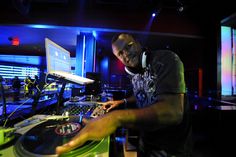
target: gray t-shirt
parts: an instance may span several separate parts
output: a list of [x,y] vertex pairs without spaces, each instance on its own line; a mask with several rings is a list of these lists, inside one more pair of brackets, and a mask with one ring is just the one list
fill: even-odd
[[[137,100],[137,107],[140,108],[146,107],[151,105],[158,101],[158,95],[171,93],[175,94],[182,93],[186,94],[186,88],[184,78],[184,68],[183,64],[178,55],[171,51],[167,50],[160,50],[158,51],[153,51],[148,54],[147,64],[147,68],[141,73],[136,74],[132,77],[133,93]],[[172,154],[184,154],[186,150],[185,151],[187,141],[189,137],[189,133],[191,129],[190,124],[189,116],[187,116],[188,107],[187,101],[185,101],[185,109],[184,118],[181,124],[177,126],[172,126],[157,130],[149,131],[141,131],[141,149],[147,154],[153,151],[161,151],[163,150],[171,153]]]
[[186,92],[185,88],[184,73],[184,69],[182,61],[179,58],[176,54],[171,51],[163,50],[161,51],[156,51],[151,53],[153,54],[150,54],[147,68],[145,69],[143,73],[139,73],[135,75],[132,77],[133,91],[137,99],[138,107],[142,107],[150,105],[158,101],[156,97],[160,94],[167,93],[184,93]]

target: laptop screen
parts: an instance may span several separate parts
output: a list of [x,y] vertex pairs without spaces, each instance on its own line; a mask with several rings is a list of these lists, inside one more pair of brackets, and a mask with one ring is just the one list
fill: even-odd
[[47,71],[48,72],[57,71],[61,71],[71,73],[71,67],[70,52],[60,46],[54,42],[47,38],[45,38],[46,57]]

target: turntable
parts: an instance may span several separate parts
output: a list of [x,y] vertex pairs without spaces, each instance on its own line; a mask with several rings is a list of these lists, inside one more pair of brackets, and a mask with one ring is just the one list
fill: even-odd
[[[49,120],[36,126],[19,138],[14,147],[14,152],[17,157],[36,157],[41,156],[39,157],[44,157],[51,156],[49,157],[58,156],[54,153],[57,146],[62,145],[70,140],[81,130],[82,126],[81,124],[73,120],[68,120],[62,119],[60,120]],[[106,138],[100,141],[90,141],[86,143],[82,146],[68,153],[63,154],[62,156],[71,157],[84,157],[88,156],[91,157],[100,154],[106,153],[108,157],[109,145],[109,138]]]
[[[20,137],[16,141],[15,145],[1,152],[0,152],[3,156],[20,157],[57,157],[55,150],[57,146],[65,144],[69,141],[83,128],[82,124],[78,123],[76,119],[52,119],[39,124],[39,125],[35,126]],[[65,157],[93,157],[97,156],[102,157],[109,157],[109,151],[110,137],[106,137],[100,141],[87,141],[84,145],[60,156]]]

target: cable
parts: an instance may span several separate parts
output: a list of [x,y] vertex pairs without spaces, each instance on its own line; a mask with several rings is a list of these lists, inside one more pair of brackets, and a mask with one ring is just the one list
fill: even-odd
[[[5,127],[8,121],[13,114],[23,105],[31,99],[32,98],[29,98],[26,100],[21,104],[17,106],[19,107],[15,108],[15,109],[12,113],[11,111],[11,115],[10,113],[9,115],[4,123],[3,127]],[[54,82],[50,82],[52,83],[46,84],[46,85],[42,90],[42,91],[51,84]],[[40,89],[39,92],[41,92]]]
[[[12,113],[11,111],[11,115],[10,113],[9,115],[4,123],[3,127],[5,127],[8,121],[13,114],[23,105],[31,99],[32,98],[29,98],[26,100],[16,108],[15,109]],[[45,77],[45,84],[46,84],[41,91],[39,88],[38,90],[40,93],[51,84],[57,81],[50,82],[52,83],[47,83],[48,72]],[[56,80],[58,80],[57,78]]]
[[55,80],[55,81],[48,83],[47,81],[49,73],[46,73],[45,79],[45,83],[46,87],[45,85],[44,89],[50,85],[51,84],[55,82],[56,84],[57,80],[58,82],[60,78],[53,79]]
[[32,98],[29,98],[26,100],[16,108],[15,109],[13,112],[12,111],[10,115],[9,115],[4,123],[3,127],[5,127],[7,122],[12,115],[23,105],[31,99]]
[[47,84],[47,81],[48,73],[46,73],[45,80],[45,84]]

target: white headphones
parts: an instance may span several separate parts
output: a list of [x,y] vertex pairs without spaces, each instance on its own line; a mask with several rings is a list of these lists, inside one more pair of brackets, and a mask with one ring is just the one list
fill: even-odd
[[[141,62],[141,66],[143,69],[147,67],[147,53],[145,50],[143,53],[142,51]],[[125,70],[129,75],[134,76],[136,74],[140,72],[140,69],[132,68],[125,66]]]

